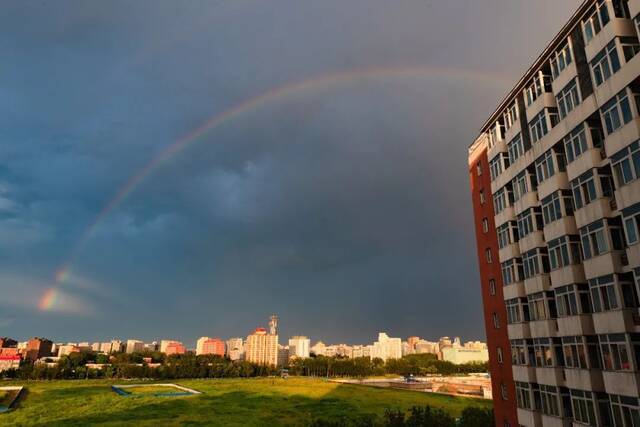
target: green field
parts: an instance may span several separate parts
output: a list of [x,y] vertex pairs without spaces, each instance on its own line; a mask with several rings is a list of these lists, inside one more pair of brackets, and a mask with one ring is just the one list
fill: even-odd
[[145,386],[127,387],[123,388],[124,391],[133,395],[138,395],[147,394],[152,395],[157,394],[180,393],[184,391],[173,387],[162,386],[144,385]]
[[382,415],[386,408],[400,409],[404,410],[416,405],[440,407],[456,416],[467,406],[491,407],[490,401],[453,397],[417,392],[332,383],[320,379],[298,378],[262,378],[258,379],[178,380],[172,382],[203,392],[199,395],[178,397],[137,396],[133,397],[121,396],[111,391],[110,384],[127,384],[123,381],[87,380],[20,382],[14,385],[25,385],[26,391],[15,409],[0,416],[0,425],[85,425],[89,424],[166,426],[171,425],[228,425],[247,426],[307,425],[310,420],[319,419],[355,418],[368,414]]

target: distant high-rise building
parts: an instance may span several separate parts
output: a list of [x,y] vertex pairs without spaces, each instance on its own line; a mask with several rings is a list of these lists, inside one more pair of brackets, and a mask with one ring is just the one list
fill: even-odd
[[128,340],[127,339],[126,348],[126,353],[130,353],[143,352],[144,350],[144,342],[139,340],[132,339]]
[[243,338],[230,338],[226,343],[226,351],[227,357],[232,360],[240,360],[244,358],[244,342]]
[[318,356],[322,356],[326,355],[326,346],[322,341],[318,341],[316,344],[311,347],[310,352],[315,355]]
[[288,365],[289,357],[289,348],[288,346],[278,345],[278,361],[277,365],[280,366],[286,366]]
[[257,328],[254,332],[247,337],[245,348],[245,360],[258,364],[277,366],[278,362],[278,336],[273,334],[267,333],[267,330],[263,328]]
[[277,335],[278,319],[279,318],[275,315],[271,315],[269,325],[269,333],[272,335]]
[[289,339],[289,358],[308,358],[310,355],[310,339],[305,336],[294,336]]
[[24,352],[24,358],[34,362],[39,358],[51,356],[52,341],[44,338],[30,338],[27,343]]
[[436,354],[438,345],[436,342],[432,342],[425,340],[419,340],[415,345],[415,353],[418,354]]
[[178,355],[185,354],[186,352],[186,348],[181,342],[175,341],[171,341],[165,348],[165,354],[168,356],[176,354]]
[[378,337],[378,341],[374,342],[371,354],[371,358],[379,358],[385,361],[392,359],[400,359],[402,356],[402,346],[400,338],[390,338],[385,332],[381,332]]
[[214,355],[225,356],[225,342],[218,338],[202,337],[197,341],[196,350],[196,355]]
[[410,348],[414,349],[415,351],[415,346],[420,340],[421,339],[417,336],[412,336],[407,338],[407,342]]

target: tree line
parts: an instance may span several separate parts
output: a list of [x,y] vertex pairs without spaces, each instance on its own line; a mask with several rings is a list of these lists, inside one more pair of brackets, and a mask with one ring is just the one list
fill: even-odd
[[[54,364],[45,364],[23,361],[18,369],[7,370],[0,374],[4,377],[24,380],[35,379],[49,380],[58,379],[141,378],[158,379],[199,378],[245,378],[278,375],[282,372],[281,368],[259,365],[246,361],[233,361],[225,357],[206,355],[197,356],[192,353],[168,356],[159,352],[101,354],[87,353],[73,353],[63,356]],[[430,354],[408,355],[400,359],[389,360],[385,363],[382,359],[365,357],[359,358],[326,357],[322,356],[291,360],[286,368],[291,375],[325,377],[364,377],[390,374],[423,376],[440,374],[444,375],[463,374],[475,372],[487,372],[487,363],[476,363],[456,365],[452,363],[438,360]],[[92,368],[86,365],[92,363],[105,365],[100,369]]]

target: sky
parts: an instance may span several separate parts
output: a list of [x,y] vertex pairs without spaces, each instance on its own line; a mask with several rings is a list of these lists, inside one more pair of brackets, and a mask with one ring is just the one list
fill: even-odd
[[57,341],[91,341],[115,338],[180,339],[191,345],[198,336],[244,336],[278,313],[281,337],[302,334],[328,342],[368,343],[382,330],[393,336],[460,336],[465,340],[485,338],[467,171],[467,150],[485,119],[577,7],[579,0],[323,0],[131,1],[4,0],[0,22],[0,336],[45,336]]

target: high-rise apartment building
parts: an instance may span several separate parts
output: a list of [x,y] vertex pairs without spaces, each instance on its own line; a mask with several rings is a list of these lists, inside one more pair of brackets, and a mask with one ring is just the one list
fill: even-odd
[[[588,425],[597,426],[640,426],[640,322],[638,296],[640,284],[640,103],[640,0],[586,0],[486,121],[468,153],[485,316],[497,425],[550,426]],[[517,406],[517,421],[510,415]],[[510,382],[509,364],[515,384]]]
[[38,359],[43,357],[47,357],[52,355],[51,349],[53,344],[50,340],[43,338],[30,338],[26,344],[23,354],[24,358],[34,362]]
[[226,353],[230,360],[240,360],[244,358],[244,342],[243,338],[231,338],[226,341]]
[[196,355],[212,355],[225,356],[225,343],[219,338],[202,337],[197,341],[196,350]]
[[310,339],[305,336],[294,336],[290,338],[288,343],[289,347],[289,358],[306,358],[310,357]]
[[[278,336],[267,332],[267,330],[263,328],[257,328],[254,332],[247,337],[245,348],[245,360],[258,364],[277,366],[278,362]],[[272,327],[271,329],[275,331]]]
[[126,341],[126,353],[143,352],[144,350],[144,342],[139,340],[131,339]]
[[402,344],[400,338],[392,338],[382,331],[378,337],[378,341],[374,342],[371,352],[371,358],[379,358],[385,361],[392,359],[398,359],[402,358]]

